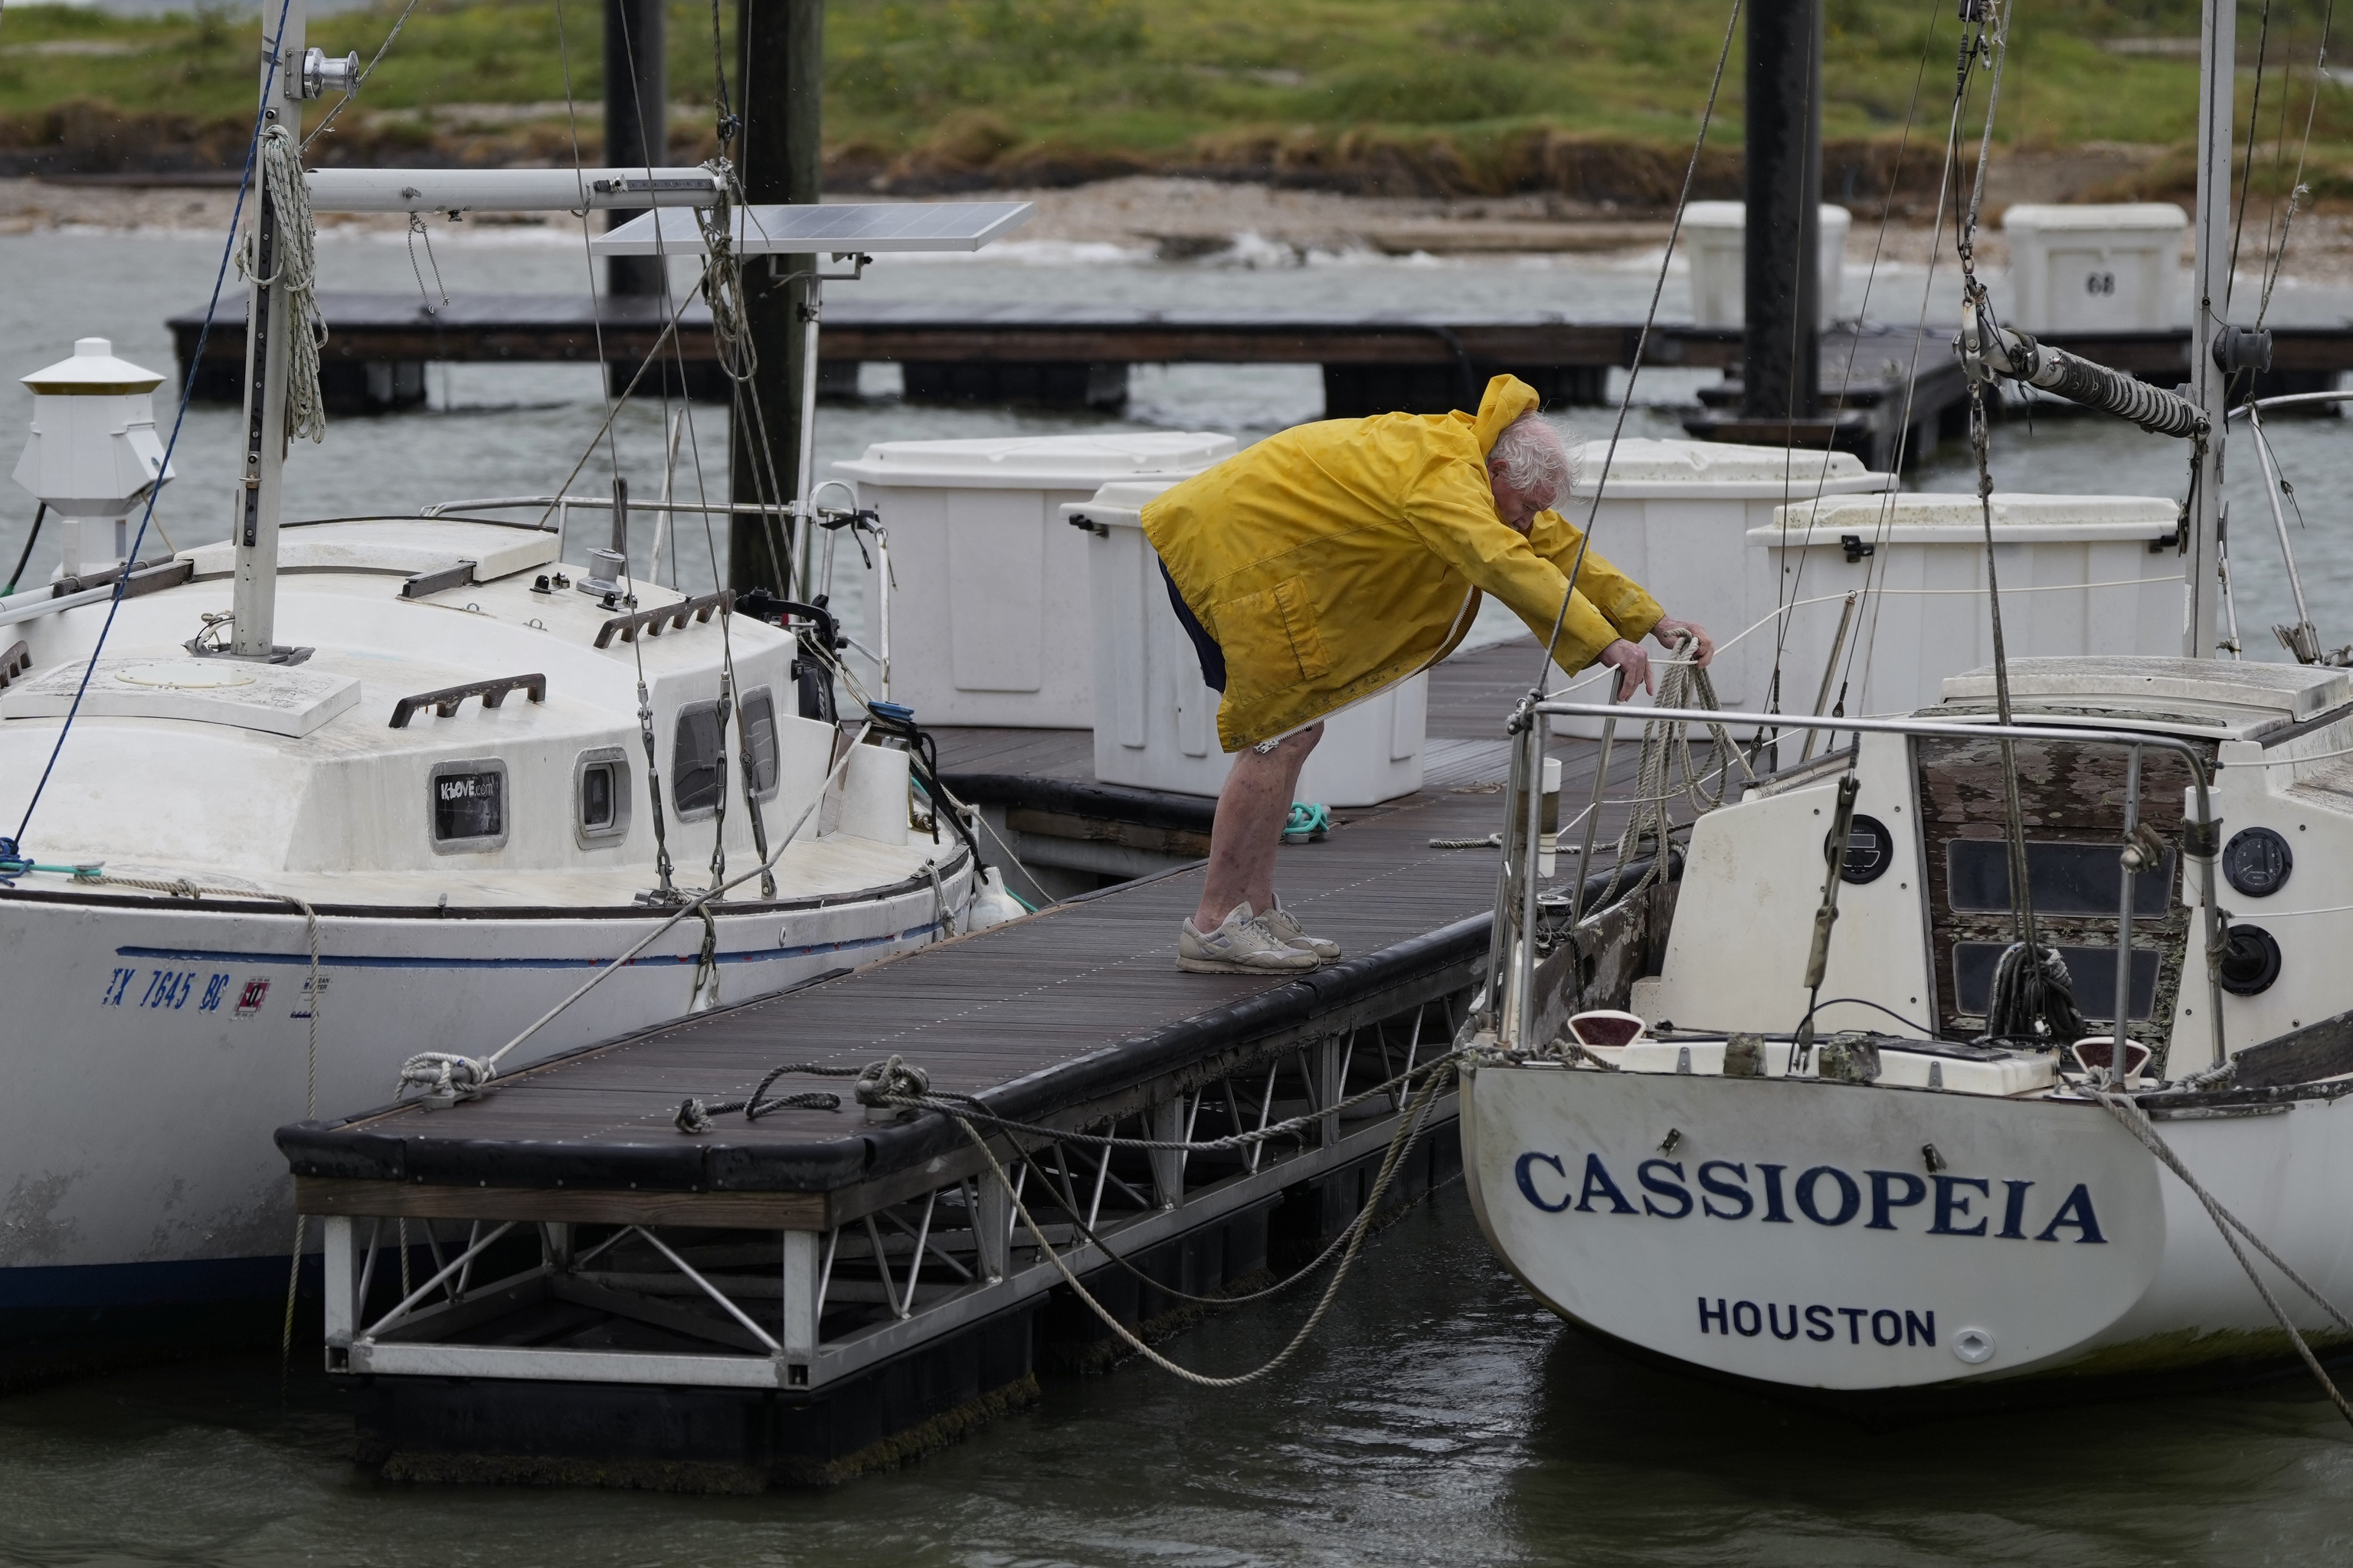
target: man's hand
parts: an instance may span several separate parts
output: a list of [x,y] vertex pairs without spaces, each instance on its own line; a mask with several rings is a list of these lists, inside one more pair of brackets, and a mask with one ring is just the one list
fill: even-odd
[[1598,657],[1598,662],[1618,672],[1616,701],[1629,701],[1638,688],[1647,692],[1653,689],[1648,656],[1637,644],[1621,639],[1607,645]]
[[1704,669],[1711,663],[1715,647],[1710,635],[1698,624],[1662,617],[1654,626],[1651,633],[1663,646],[1672,651],[1679,637],[1688,636],[1693,641],[1696,668]]

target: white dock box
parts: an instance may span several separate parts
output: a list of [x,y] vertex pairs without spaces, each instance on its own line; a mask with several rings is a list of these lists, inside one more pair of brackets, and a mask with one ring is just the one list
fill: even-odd
[[[1583,527],[1598,486],[1602,496],[1592,547],[1650,592],[1672,616],[1702,623],[1723,649],[1710,672],[1718,700],[1725,707],[1745,708],[1766,702],[1773,660],[1773,629],[1767,626],[1734,643],[1733,639],[1777,608],[1776,567],[1750,542],[1753,529],[1770,526],[1779,507],[1788,501],[1893,492],[1896,476],[1870,471],[1852,455],[1687,440],[1620,440],[1605,484],[1600,483],[1607,440],[1589,441],[1576,452],[1577,482],[1561,515]],[[1561,733],[1599,735],[1599,721],[1556,720]],[[1578,692],[1579,700],[1605,701],[1605,689],[1598,683]]]
[[[1218,794],[1231,766],[1216,731],[1219,694],[1203,683],[1196,650],[1176,619],[1157,557],[1141,529],[1141,509],[1176,481],[1107,483],[1091,501],[1062,506],[1062,514],[1092,524],[1084,539],[1097,610],[1094,620],[1094,767],[1099,782],[1208,796]],[[1296,798],[1335,807],[1364,806],[1411,793],[1422,783],[1428,677],[1424,673],[1330,716],[1300,779]]]
[[1062,521],[1061,504],[1086,500],[1109,480],[1156,474],[1173,481],[1206,469],[1234,453],[1235,440],[1224,434],[1113,429],[1049,436],[881,442],[859,459],[834,463],[833,476],[856,482],[861,503],[875,510],[887,535],[896,588],[892,602],[892,694],[926,725],[1083,728],[1092,724],[1092,611],[1084,537]]
[[2006,325],[2028,332],[2163,330],[2176,324],[2179,305],[2184,298],[2180,253],[2189,217],[2181,207],[2165,202],[2085,206],[2020,205],[2008,208],[2002,222],[2010,250]]
[[[1694,319],[1699,326],[1738,327],[1745,322],[1745,202],[1709,201],[1688,204],[1683,225],[1691,284]],[[1819,210],[1819,325],[1825,329],[1840,317],[1845,242],[1852,218],[1847,208],[1825,205]]]
[[[1750,536],[1783,576],[1796,604],[1786,648],[1781,706],[1788,712],[1810,712],[1837,633],[1844,592],[1871,586],[1882,597],[1861,599],[1830,695],[1837,703],[1841,680],[1851,680],[1843,709],[1850,715],[1904,714],[1937,703],[1944,679],[1991,662],[1991,640],[1979,503],[1969,493],[1825,499],[1790,507]],[[2156,497],[1996,493],[1990,501],[2007,653],[2010,659],[2086,654],[2178,655],[2181,643],[2183,558],[2172,544],[2179,513],[2176,501]]]

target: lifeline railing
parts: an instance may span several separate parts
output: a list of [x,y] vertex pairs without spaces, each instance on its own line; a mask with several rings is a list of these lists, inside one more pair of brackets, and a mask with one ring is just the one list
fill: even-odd
[[[1525,700],[1512,720],[1513,749],[1499,885],[1487,972],[1491,978],[1479,1023],[1509,1049],[1532,1052],[1544,1043],[1531,1040],[1538,909],[1536,856],[1542,842],[1542,763],[1553,717],[1599,718],[1604,722],[1591,798],[1577,819],[1586,830],[1587,857],[1607,785],[1609,755],[1619,720],[1637,713],[1644,724],[1756,726],[1761,730],[1845,731],[1937,738],[2055,741],[2126,748],[2128,755],[2126,831],[2128,842],[2137,826],[2144,749],[2152,748],[2180,755],[2191,769],[2194,815],[2183,826],[2182,850],[2199,866],[2213,1063],[2226,1062],[2219,964],[2222,950],[2214,875],[2220,825],[2212,811],[2209,768],[2196,744],[2176,736],[2137,731],[1908,717],[1882,718],[1763,714],[1722,710],[1653,707],[1630,710],[1616,704]],[[2128,1054],[2122,1044],[2128,1011],[2135,869],[2132,856],[2120,854],[2120,923],[2112,1070],[2122,1075]],[[1575,918],[1583,919],[1581,865]]]

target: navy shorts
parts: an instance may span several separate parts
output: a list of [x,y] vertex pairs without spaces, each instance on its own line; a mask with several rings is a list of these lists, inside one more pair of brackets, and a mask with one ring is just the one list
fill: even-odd
[[1223,693],[1227,683],[1226,663],[1222,650],[1199,621],[1183,598],[1163,561],[1160,569],[1177,619],[1196,649],[1204,683],[1212,690]]

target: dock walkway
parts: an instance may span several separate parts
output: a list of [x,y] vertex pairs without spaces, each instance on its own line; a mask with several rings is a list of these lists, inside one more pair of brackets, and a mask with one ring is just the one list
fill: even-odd
[[[1535,652],[1525,641],[1458,659],[1436,671],[1430,711],[1456,760],[1446,783],[1347,818],[1326,841],[1281,851],[1284,903],[1348,956],[1296,980],[1188,974],[1174,969],[1173,938],[1199,895],[1198,863],[1079,897],[1018,922],[529,1067],[448,1109],[410,1104],[280,1130],[302,1212],[326,1218],[329,1366],[355,1379],[362,1453],[399,1475],[597,1478],[724,1488],[837,1478],[941,1439],[1033,1393],[1038,1367],[1101,1365],[1121,1350],[1038,1250],[969,1139],[944,1116],[872,1120],[838,1079],[788,1075],[770,1094],[844,1093],[842,1107],[716,1115],[707,1133],[679,1130],[681,1102],[742,1100],[778,1065],[857,1067],[894,1054],[1000,1117],[1055,1130],[991,1139],[1049,1238],[1120,1319],[1153,1335],[1198,1315],[1199,1298],[1257,1287],[1307,1261],[1357,1216],[1400,1120],[1392,1097],[1325,1111],[1447,1047],[1483,968],[1497,865],[1493,850],[1432,847],[1431,840],[1479,840],[1501,825],[1504,715]],[[952,733],[943,760],[1076,771],[1072,733]],[[1311,1130],[1245,1153],[1111,1152],[1063,1136],[1079,1128],[1198,1140],[1305,1116]],[[1402,1166],[1388,1202],[1409,1202],[1460,1169],[1449,1098]],[[391,1260],[402,1222],[429,1242],[435,1264],[403,1302]],[[1572,790],[1589,787],[1594,743],[1560,741]]]

